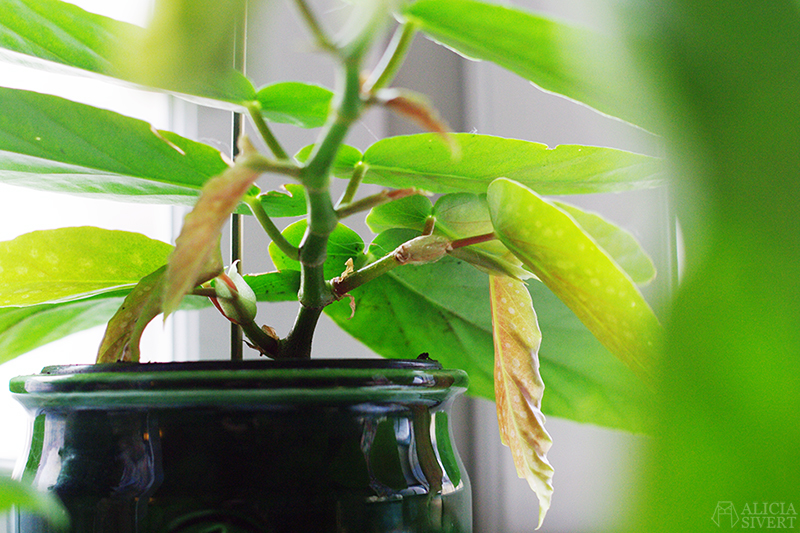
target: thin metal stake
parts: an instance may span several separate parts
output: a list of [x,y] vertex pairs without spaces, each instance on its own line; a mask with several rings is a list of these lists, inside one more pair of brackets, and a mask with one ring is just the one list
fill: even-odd
[[[243,11],[235,29],[234,47],[234,69],[244,73],[245,61],[246,35],[246,2],[244,2]],[[239,273],[243,272],[241,264],[243,231],[241,220],[241,215],[235,213],[231,215],[230,234],[230,249],[231,265],[238,261],[238,267]],[[235,324],[231,323],[230,358],[235,361],[243,359],[243,339],[242,328]],[[244,129],[245,116],[234,111],[232,119],[232,148],[231,153],[233,160],[238,154],[238,140]]]

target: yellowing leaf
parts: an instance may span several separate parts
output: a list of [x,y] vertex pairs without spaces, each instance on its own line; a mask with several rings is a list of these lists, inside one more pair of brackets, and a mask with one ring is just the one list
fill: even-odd
[[121,306],[109,322],[97,355],[97,363],[108,363],[122,361],[139,362],[139,343],[143,332],[148,323],[161,312],[162,297],[166,265],[142,279],[125,299]]
[[[184,296],[197,285],[213,278],[222,271],[222,265],[219,250],[219,236],[225,222],[258,177],[258,171],[252,170],[245,164],[236,164],[207,182],[200,198],[194,208],[185,218],[181,233],[176,242],[176,247],[170,258],[165,284],[163,309],[166,316],[176,309]],[[245,159],[252,147],[245,141],[242,147]]]
[[541,334],[528,290],[522,282],[509,277],[491,275],[490,288],[495,357],[495,394],[501,439],[504,444],[510,447],[518,475],[527,480],[539,499],[539,516],[537,530],[541,525],[551,502],[553,469],[545,456],[553,442],[544,427],[545,419],[540,407],[545,386],[539,372],[538,352],[541,341]]

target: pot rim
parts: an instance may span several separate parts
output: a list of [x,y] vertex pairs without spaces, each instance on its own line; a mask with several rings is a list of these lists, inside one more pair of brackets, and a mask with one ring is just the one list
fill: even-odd
[[274,404],[301,403],[381,402],[418,401],[439,403],[465,391],[468,380],[464,370],[444,370],[439,362],[426,359],[408,360],[386,359],[312,359],[294,360],[197,361],[160,363],[112,363],[93,365],[64,365],[45,367],[40,374],[12,378],[9,387],[15,399],[31,411],[52,408],[75,408],[102,409],[131,407],[150,408],[221,405],[247,405],[268,407]]

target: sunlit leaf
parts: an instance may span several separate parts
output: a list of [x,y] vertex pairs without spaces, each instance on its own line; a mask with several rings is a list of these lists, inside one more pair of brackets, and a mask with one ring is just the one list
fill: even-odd
[[141,279],[125,299],[120,307],[109,322],[107,327],[97,355],[97,363],[105,363],[123,361],[139,362],[139,342],[147,324],[161,312],[162,300],[166,269],[165,265],[153,273]]
[[636,81],[636,74],[624,61],[626,56],[623,43],[614,37],[508,6],[473,0],[418,0],[409,3],[404,11],[405,17],[434,39],[468,58],[491,61],[511,71],[544,89],[582,102],[600,111],[646,127],[654,127],[656,123],[648,106],[645,92]]
[[305,128],[323,127],[328,117],[333,93],[328,89],[315,85],[310,85],[297,82],[283,82],[265,86],[258,90],[256,98],[261,107],[261,112],[267,121],[290,124]]
[[631,233],[606,220],[598,214],[585,211],[575,206],[560,202],[552,202],[558,207],[569,214],[595,241],[603,250],[607,252],[636,284],[645,284],[653,280],[656,275],[656,269],[651,259]]
[[496,404],[502,442],[511,448],[518,475],[526,480],[537,495],[539,502],[538,529],[541,525],[549,508],[553,489],[552,483],[553,469],[545,456],[553,441],[544,427],[545,418],[541,411],[542,401],[545,386],[539,373],[538,353],[542,337],[529,293],[522,282],[503,276],[490,276],[490,287],[495,356],[495,388]]
[[601,342],[646,382],[653,384],[653,369],[660,346],[661,327],[656,317],[632,281],[608,255],[563,211],[544,200],[528,188],[507,179],[498,179],[488,189],[488,203],[496,233],[502,242],[562,300],[567,304]]
[[[413,358],[426,351],[445,366],[465,369],[470,375],[469,394],[494,400],[494,357],[488,276],[471,265],[451,257],[446,257],[435,263],[402,266],[352,291],[356,304],[354,316],[348,301],[339,301],[325,308],[325,312],[343,329],[384,357],[397,358]],[[548,385],[547,401],[543,407],[546,414],[581,422],[638,432],[647,432],[653,421],[648,415],[653,395],[627,367],[605,349],[572,312],[541,283],[531,281],[528,288],[534,301],[544,340],[539,353],[542,375]],[[390,230],[378,236],[370,248],[370,258],[378,258],[420,233],[408,230]],[[376,324],[392,324],[392,327],[375,327]]]
[[[453,139],[460,147],[460,157],[456,159],[447,146],[434,134],[425,134],[390,137],[376,142],[364,152],[362,160],[368,167],[363,182],[398,188],[414,187],[436,193],[468,192],[476,194],[484,194],[492,180],[502,176],[515,180],[542,194],[577,194],[601,192],[613,192],[658,186],[664,184],[663,164],[660,159],[615,149],[585,146],[563,145],[551,149],[543,144],[492,136],[466,133],[452,134]],[[349,179],[355,165],[334,168],[336,177]]]
[[[144,80],[120,63],[120,51],[136,53],[139,59],[145,56],[140,44],[145,40],[145,31],[140,27],[88,12],[72,4],[55,0],[5,0],[0,9],[0,60],[53,72],[64,72],[95,77],[107,77],[130,83],[140,83],[154,80]],[[216,76],[188,80],[160,78],[163,83],[156,83],[156,87],[199,99],[203,104],[226,108],[232,108],[253,100],[256,91],[245,77],[233,70],[232,60],[227,63],[227,69]],[[151,56],[165,60],[174,60],[174,56],[165,57],[163,48]],[[209,32],[198,32],[195,36],[208,43]],[[186,65],[173,65],[171,71],[181,71]],[[194,59],[201,62],[207,54]]]
[[0,88],[0,174],[0,181],[24,187],[132,202],[145,202],[193,205],[204,182],[228,168],[219,151],[169,132],[156,130],[146,122],[58,97],[20,90]]
[[32,232],[0,244],[0,306],[27,306],[51,302],[66,301],[133,286],[143,277],[165,263],[172,247],[165,243],[151,239],[141,234],[90,227],[78,227]]
[[42,492],[24,483],[3,477],[0,481],[0,514],[7,512],[14,506],[43,516],[57,530],[65,530],[69,525],[70,520],[68,514],[54,494]]

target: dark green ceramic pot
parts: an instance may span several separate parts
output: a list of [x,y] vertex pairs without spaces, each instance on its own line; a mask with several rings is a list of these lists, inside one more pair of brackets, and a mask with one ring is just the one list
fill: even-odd
[[[32,438],[21,477],[58,495],[70,512],[74,532],[121,533],[455,532],[471,532],[471,501],[469,481],[451,441],[448,411],[454,397],[466,389],[467,377],[462,371],[444,370],[433,361],[346,360],[315,360],[293,362],[271,361],[63,366],[46,368],[39,375],[14,378],[10,390],[33,415]],[[22,513],[17,520],[20,533],[49,531],[45,522]]]

